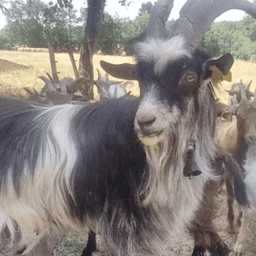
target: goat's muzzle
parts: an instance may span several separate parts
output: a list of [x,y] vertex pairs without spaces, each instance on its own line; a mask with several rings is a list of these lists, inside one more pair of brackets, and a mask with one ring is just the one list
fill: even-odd
[[159,126],[159,120],[158,120],[156,115],[148,111],[138,111],[135,120],[135,130],[137,134],[139,139],[141,140],[143,144],[148,145],[154,145],[158,143],[161,139],[164,131],[164,129],[161,124]]

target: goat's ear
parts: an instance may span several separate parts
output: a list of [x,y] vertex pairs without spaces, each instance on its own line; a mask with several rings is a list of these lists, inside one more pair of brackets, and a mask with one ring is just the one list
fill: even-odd
[[127,80],[138,80],[137,69],[137,65],[132,64],[128,63],[118,64],[112,64],[104,61],[100,61],[100,64],[103,69],[108,73],[113,76],[117,78],[119,78]]
[[204,74],[203,78],[205,79],[211,77],[214,85],[224,80],[231,81],[231,74],[230,70],[234,62],[233,56],[230,54],[226,54],[218,59],[212,59],[206,62],[204,66]]
[[228,74],[234,62],[233,56],[230,54],[226,54],[224,55],[218,59],[211,60],[211,61],[210,65],[214,65],[221,71],[224,76]]

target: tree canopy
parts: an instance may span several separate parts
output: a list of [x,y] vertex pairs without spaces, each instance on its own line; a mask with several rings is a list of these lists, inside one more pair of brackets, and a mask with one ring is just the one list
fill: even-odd
[[[86,5],[78,11],[73,8],[72,0],[55,0],[51,1],[47,4],[41,0],[1,0],[0,7],[7,19],[7,26],[0,31],[0,48],[4,49],[9,47],[26,45],[30,47],[46,47],[46,37],[50,38],[51,42],[55,49],[62,48],[68,46],[78,46],[85,43],[87,39],[86,23],[88,10]],[[199,46],[204,49],[210,52],[217,57],[228,52],[232,54],[236,59],[250,60],[251,59],[256,61],[256,20],[246,14],[243,20],[235,22],[223,22],[213,23],[207,32],[205,33]],[[131,49],[130,40],[139,35],[145,28],[149,19],[149,14],[152,7],[152,3],[145,0],[138,12],[137,17],[133,20],[126,18],[120,18],[118,15],[112,16],[107,13],[104,13],[103,23],[100,35],[96,42],[95,49],[107,54],[111,54],[116,53],[117,48],[122,49],[131,54]],[[166,22],[166,28],[169,33],[175,21],[171,20]],[[124,0],[119,0],[120,5],[129,5],[132,1]]]

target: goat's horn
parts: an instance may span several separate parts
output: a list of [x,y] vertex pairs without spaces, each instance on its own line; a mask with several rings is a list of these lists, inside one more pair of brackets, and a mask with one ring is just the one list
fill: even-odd
[[38,96],[39,96],[39,93],[33,88],[34,93]]
[[227,92],[231,95],[237,94],[235,95],[239,94],[239,91],[238,90],[224,90]]
[[240,89],[241,95],[241,101],[247,101],[246,92],[244,87],[242,83],[240,83],[238,84]]
[[27,93],[31,95],[36,95],[29,89],[31,88],[25,87],[22,88],[27,92]]
[[248,85],[247,88],[249,92],[250,89],[250,85],[251,87],[252,80],[251,80]]
[[48,73],[46,73],[50,81],[53,83],[53,80],[50,74]]
[[154,38],[162,38],[166,39],[168,35],[166,30],[165,28],[165,24],[169,16],[172,9],[174,0],[166,0],[164,1],[157,1],[154,5],[151,10],[150,17],[148,23],[148,27],[138,36],[130,41],[131,45],[132,44],[139,41],[140,42],[144,41],[147,37]]
[[[56,89],[52,81],[51,81],[45,77],[44,76],[40,76],[37,78],[39,78],[45,82],[44,92],[45,90],[45,92],[50,91],[56,91]],[[48,72],[47,74],[49,75]]]
[[96,69],[98,74],[98,80],[102,79],[100,78],[102,77],[100,72],[99,69]]
[[169,37],[173,37],[178,35],[182,35],[190,44],[194,49],[197,48],[204,34],[208,29],[213,21],[219,16],[225,12],[231,9],[237,9],[242,10],[254,17],[256,20],[256,5],[251,3],[247,0],[214,0],[216,1],[208,0],[199,1],[197,0],[188,0],[182,8],[180,12],[180,17],[175,23],[172,31]]

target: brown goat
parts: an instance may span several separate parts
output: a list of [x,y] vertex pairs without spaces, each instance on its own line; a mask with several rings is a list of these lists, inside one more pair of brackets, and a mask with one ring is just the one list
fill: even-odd
[[[256,172],[255,166],[256,166],[255,158],[256,138],[256,97],[254,97],[254,101],[250,101],[251,92],[245,88],[241,82],[238,89],[241,89],[235,93],[240,96],[240,102],[232,105],[222,114],[222,118],[230,119],[230,116],[235,115],[237,118],[230,123],[226,123],[220,130],[219,136],[217,139],[218,144],[233,155],[239,164],[243,165],[246,172],[245,181],[249,191],[250,208],[241,208],[242,216],[242,224],[234,249],[237,255],[241,255],[243,250],[244,245],[246,238],[246,233],[249,223],[249,221],[256,212]],[[231,201],[229,201],[229,211],[231,206]],[[232,196],[228,190],[228,197]],[[233,220],[229,215],[229,220],[233,222]],[[226,185],[230,182],[227,180]]]

